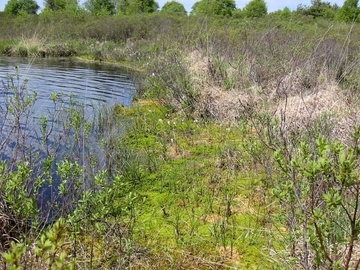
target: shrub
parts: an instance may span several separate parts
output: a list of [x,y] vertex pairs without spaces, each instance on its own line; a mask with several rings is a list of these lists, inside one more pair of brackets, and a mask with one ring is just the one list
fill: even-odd
[[187,12],[183,5],[181,3],[174,1],[170,1],[172,2],[166,2],[162,8],[161,11],[161,13],[165,14],[180,15],[187,15]]
[[359,2],[358,0],[346,0],[343,5],[340,9],[338,13],[338,19],[342,21],[348,22],[352,22],[359,21],[360,10],[358,6]]
[[40,8],[38,4],[33,0],[9,0],[5,6],[4,12],[10,14],[15,15],[19,15],[23,12],[25,12],[27,14],[36,14],[39,8]]
[[150,88],[147,94],[148,97],[157,99],[162,104],[174,110],[182,109],[190,116],[192,112],[194,112],[198,96],[197,90],[191,82],[189,72],[186,67],[186,64],[182,58],[176,53],[170,52],[155,61],[149,69],[149,80]]
[[234,1],[232,0],[202,0],[195,3],[192,8],[191,14],[194,15],[216,15],[227,16],[231,16],[236,7]]
[[267,14],[267,8],[266,4],[264,0],[252,0],[245,6],[244,11],[247,17],[261,17]]

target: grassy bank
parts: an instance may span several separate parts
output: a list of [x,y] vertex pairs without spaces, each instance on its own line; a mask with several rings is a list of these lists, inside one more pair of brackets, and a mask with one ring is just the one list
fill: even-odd
[[[133,66],[145,74],[137,79],[140,86],[138,96],[132,108],[115,107],[99,113],[98,129],[106,155],[107,169],[95,176],[92,188],[81,193],[73,210],[65,214],[59,222],[45,229],[39,226],[26,230],[19,226],[14,234],[7,232],[15,244],[3,243],[4,257],[8,265],[37,269],[48,268],[109,269],[120,268],[157,269],[238,269],[311,269],[354,269],[358,266],[359,170],[359,95],[359,26],[304,17],[293,16],[285,21],[273,15],[258,19],[235,19],[191,17],[177,18],[157,14],[132,17],[91,17],[87,15],[72,17],[60,14],[33,17],[9,18],[1,21],[0,50],[4,55],[31,57],[73,57]],[[3,206],[2,212],[15,212]],[[10,200],[4,196],[4,206]],[[125,127],[126,133],[120,136]]]
[[[233,266],[249,268],[256,267],[269,268],[274,262],[268,255],[267,245],[273,242],[280,246],[281,242],[276,240],[270,224],[267,226],[267,209],[261,195],[262,178],[256,175],[244,161],[248,159],[245,147],[248,128],[245,123],[235,126],[214,124],[198,119],[190,120],[183,116],[171,114],[169,110],[155,103],[137,104],[131,109],[121,109],[117,111],[118,117],[127,119],[132,118],[134,122],[122,139],[113,146],[114,160],[111,167],[113,175],[124,175],[124,181],[135,197],[133,213],[132,237],[135,243],[143,248],[148,261],[140,261],[138,267],[154,267],[158,269],[181,267],[186,268],[197,267],[207,269],[215,269]],[[122,201],[120,195],[117,200]]]

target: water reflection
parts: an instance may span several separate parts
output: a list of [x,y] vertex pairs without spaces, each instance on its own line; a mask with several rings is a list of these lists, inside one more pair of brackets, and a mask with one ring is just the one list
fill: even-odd
[[102,65],[95,63],[86,63],[69,59],[46,59],[42,58],[31,60],[20,58],[0,57],[0,78],[5,78],[10,74],[14,74],[14,67],[18,65],[21,79],[29,79],[28,88],[37,92],[39,101],[37,107],[40,110],[46,110],[46,106],[44,107],[43,101],[48,101],[52,92],[62,92],[66,94],[72,93],[77,99],[82,101],[86,104],[92,104],[102,102],[109,104],[121,103],[125,106],[130,106],[135,92],[136,88],[127,70],[116,67]]
[[[126,70],[89,63],[83,63],[67,59],[36,59],[29,64],[27,59],[11,58],[0,58],[0,110],[0,159],[11,165],[10,169],[14,170],[17,166],[17,161],[25,161],[30,164],[34,179],[41,177],[47,184],[39,190],[39,194],[36,194],[38,203],[43,215],[50,219],[57,214],[62,202],[66,201],[67,206],[73,207],[80,195],[79,193],[70,193],[65,196],[60,196],[58,192],[61,179],[56,173],[59,161],[68,160],[72,162],[76,162],[86,169],[81,178],[83,191],[91,185],[88,181],[100,170],[106,168],[106,159],[103,150],[100,146],[96,129],[87,130],[88,125],[98,121],[99,110],[103,116],[111,106],[119,103],[130,107],[136,89],[135,85]],[[32,90],[38,94],[34,105],[26,109],[20,101],[20,106],[16,105],[16,95],[23,102],[27,97],[32,96]],[[8,75],[15,75],[14,66],[18,67],[20,80],[14,80],[16,92],[12,90]],[[109,127],[107,133],[102,132],[100,140],[104,141],[113,132]],[[45,175],[45,161],[52,160],[50,167],[50,174]],[[30,92],[20,91],[21,85],[26,78],[28,81],[25,88]],[[70,190],[79,179],[75,177],[67,186]],[[119,126],[114,127],[118,135]],[[17,107],[15,112],[8,109]]]

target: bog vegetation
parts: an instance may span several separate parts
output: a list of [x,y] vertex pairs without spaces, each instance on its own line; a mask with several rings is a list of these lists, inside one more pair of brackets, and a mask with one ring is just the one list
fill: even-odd
[[[88,0],[82,8],[74,1],[45,1],[45,8],[38,13],[38,5],[33,0],[10,0],[0,17],[0,51],[4,56],[37,57],[73,57],[129,66],[137,71],[135,77],[139,90],[131,109],[120,106],[99,110],[93,121],[85,121],[83,111],[71,98],[54,95],[49,97],[58,109],[51,115],[32,121],[31,113],[36,94],[19,77],[20,69],[2,79],[1,90],[11,94],[2,106],[0,149],[2,160],[0,164],[0,244],[1,252],[0,267],[4,269],[328,269],[360,269],[360,122],[359,115],[360,57],[360,34],[358,1],[346,0],[342,7],[315,0],[308,6],[300,5],[294,12],[286,8],[269,14],[264,0],[251,0],[244,9],[238,9],[232,0],[202,0],[196,3],[188,16],[179,2],[169,2],[160,10],[156,1],[125,1]],[[105,153],[105,170],[95,171],[97,156],[88,146],[91,134],[95,134]],[[26,143],[31,131],[36,131],[42,146],[35,150]],[[52,195],[45,200],[42,196],[43,190],[50,190]],[[52,130],[62,128],[63,136],[56,137]],[[59,161],[62,144],[68,148]]]

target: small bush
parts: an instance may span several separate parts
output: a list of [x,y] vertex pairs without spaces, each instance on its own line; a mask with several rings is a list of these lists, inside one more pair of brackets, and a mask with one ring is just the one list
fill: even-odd
[[177,53],[169,52],[169,53],[153,62],[151,67],[149,69],[149,79],[150,88],[147,93],[147,97],[159,99],[160,103],[174,110],[182,109],[186,113],[189,115],[194,112],[198,96],[197,90],[190,80],[190,75],[185,62]]

